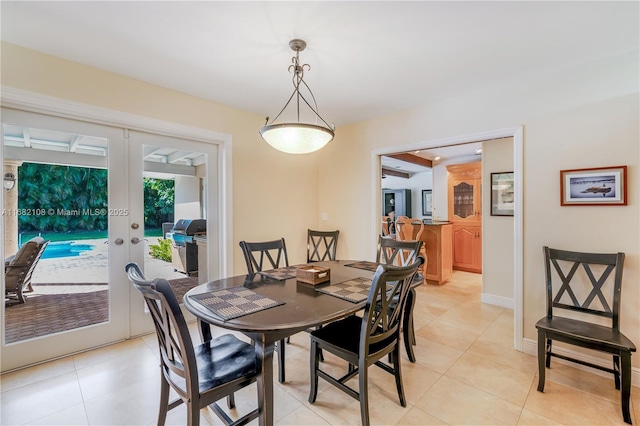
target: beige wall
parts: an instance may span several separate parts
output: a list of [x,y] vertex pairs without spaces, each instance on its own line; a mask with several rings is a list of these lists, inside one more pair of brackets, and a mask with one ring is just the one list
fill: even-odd
[[514,257],[514,218],[509,216],[491,216],[491,173],[508,172],[514,170],[513,164],[513,138],[501,139],[483,143],[482,168],[482,194],[483,199],[482,210],[483,290],[483,295],[489,295],[509,299],[513,299]]
[[1,85],[13,88],[195,127],[230,134],[233,148],[233,219],[234,273],[243,273],[246,269],[237,241],[243,240],[256,241],[285,238],[291,262],[303,262],[306,258],[306,229],[318,227],[319,221],[317,194],[318,183],[317,166],[317,154],[298,156],[283,154],[264,143],[257,132],[264,122],[264,117],[242,111],[82,65],[2,42]]
[[[319,207],[334,214],[334,225],[342,230],[339,255],[360,258],[369,256],[372,238],[367,238],[374,226],[370,210],[376,206],[376,191],[372,190],[371,151],[380,149],[522,125],[524,129],[523,211],[524,223],[524,338],[534,340],[536,335],[534,324],[545,312],[542,246],[546,245],[582,251],[624,251],[626,255],[621,323],[622,330],[636,344],[640,343],[640,285],[640,248],[639,179],[640,151],[638,65],[638,52],[555,72],[522,81],[510,81],[478,91],[429,102],[422,107],[339,128],[335,142],[322,151],[322,163],[320,169]],[[559,171],[563,169],[624,165],[628,165],[629,205],[622,207],[561,207],[559,201]],[[633,357],[633,366],[640,366],[640,357]],[[501,267],[490,262],[484,266],[489,269]]]

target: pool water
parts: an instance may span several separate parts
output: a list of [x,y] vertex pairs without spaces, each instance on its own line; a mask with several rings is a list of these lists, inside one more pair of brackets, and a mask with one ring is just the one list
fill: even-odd
[[92,250],[95,246],[90,244],[83,244],[71,241],[72,242],[67,241],[65,242],[52,242],[48,244],[41,258],[46,259],[68,257],[73,257],[78,256],[82,253],[86,251]]

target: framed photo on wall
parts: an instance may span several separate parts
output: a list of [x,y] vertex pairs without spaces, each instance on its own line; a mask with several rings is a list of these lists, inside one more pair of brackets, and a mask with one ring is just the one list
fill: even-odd
[[514,216],[514,172],[509,172],[491,173],[491,216]]
[[561,195],[561,206],[611,205],[627,205],[627,195],[626,174],[627,166],[608,167],[583,169],[563,170],[560,171]]
[[433,208],[432,205],[432,190],[422,190],[422,215],[424,216],[431,217]]

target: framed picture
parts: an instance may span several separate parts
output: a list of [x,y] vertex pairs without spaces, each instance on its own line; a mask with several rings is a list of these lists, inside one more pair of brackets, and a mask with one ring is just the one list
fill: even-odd
[[627,166],[616,166],[614,167],[609,167],[582,169],[564,170],[560,171],[561,206],[611,205],[627,205],[627,195],[626,174]]
[[431,217],[433,208],[432,205],[432,190],[422,190],[422,212],[423,216]]
[[491,173],[491,216],[514,216],[514,172],[500,172],[498,173]]

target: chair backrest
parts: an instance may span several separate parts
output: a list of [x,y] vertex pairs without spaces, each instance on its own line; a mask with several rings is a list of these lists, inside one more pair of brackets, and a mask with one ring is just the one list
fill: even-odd
[[554,249],[544,246],[547,306],[547,317],[552,318],[554,308],[581,312],[587,314],[610,318],[612,322],[612,328],[619,330],[619,310],[621,298],[621,288],[624,257],[624,253],[613,253],[609,254],[576,252]]
[[142,294],[151,314],[157,335],[160,351],[162,370],[165,377],[175,390],[182,397],[197,394],[199,390],[197,367],[194,348],[185,319],[175,296],[167,280],[162,278],[157,278],[151,281],[146,279],[136,263],[128,263],[125,268],[134,287]]
[[307,248],[307,262],[328,261],[336,260],[336,254],[339,230],[331,231],[317,231],[308,229]]
[[423,232],[424,228],[424,222],[420,219],[416,219],[404,217],[399,217],[396,221],[396,239],[401,241],[414,240],[419,240]]
[[19,286],[23,287],[29,283],[34,270],[44,251],[49,242],[38,236],[31,239],[27,242],[23,244],[21,248],[5,267],[6,291],[14,290]]
[[376,262],[381,264],[401,266],[406,266],[414,262],[420,253],[420,249],[423,243],[421,240],[403,241],[399,241],[392,238],[380,236],[378,243]]
[[392,221],[390,217],[388,216],[382,216],[382,234],[383,236],[387,236],[391,234],[392,225]]
[[406,266],[379,265],[373,278],[365,307],[360,334],[360,354],[364,357],[378,349],[400,338],[401,324],[409,290],[416,274],[424,259],[419,255],[413,262]]
[[240,246],[244,256],[247,268],[249,274],[253,274],[265,270],[289,266],[284,237],[280,239],[266,242],[252,242],[240,241]]

